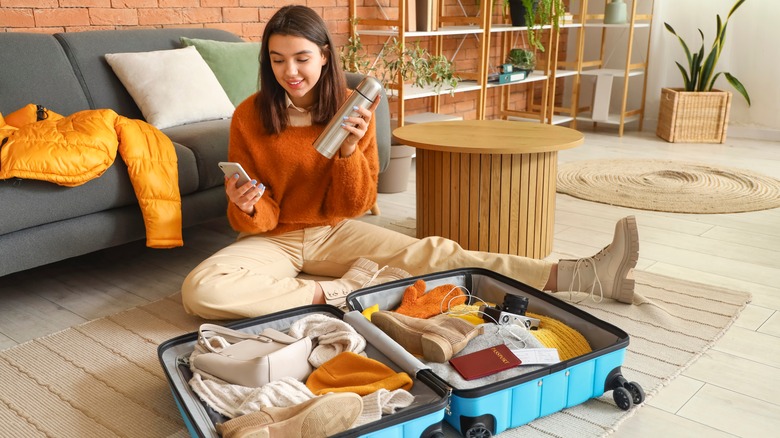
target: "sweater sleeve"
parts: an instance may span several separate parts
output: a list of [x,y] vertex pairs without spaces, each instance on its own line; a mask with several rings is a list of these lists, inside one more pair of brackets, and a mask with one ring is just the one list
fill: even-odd
[[325,205],[329,214],[355,217],[363,214],[373,206],[376,201],[377,195],[378,172],[379,168],[374,117],[369,122],[368,129],[365,136],[359,141],[358,146],[353,154],[346,158],[334,157],[335,162],[332,171],[330,188],[327,192]]
[[[247,109],[252,109],[253,105],[240,105],[235,112],[231,123],[228,156],[228,160],[240,163],[244,168],[250,177],[263,184],[262,174],[254,158],[250,152],[250,148],[258,146],[253,141],[252,131],[258,130],[259,118]],[[274,229],[278,225],[280,209],[278,203],[274,200],[272,188],[266,186],[266,190],[261,198],[255,205],[254,214],[249,215],[243,211],[235,204],[228,199],[227,217],[233,229],[239,232],[254,234],[263,233]]]

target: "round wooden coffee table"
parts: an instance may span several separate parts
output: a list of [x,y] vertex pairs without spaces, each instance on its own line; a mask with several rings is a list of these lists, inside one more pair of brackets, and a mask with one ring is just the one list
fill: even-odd
[[558,151],[573,148],[583,143],[583,134],[573,129],[546,124],[500,120],[471,120],[424,123],[408,125],[394,129],[393,135],[399,142],[417,148],[416,162],[417,236],[421,238],[434,235],[446,237],[456,241],[466,249],[514,254],[537,258],[546,257],[552,251]]

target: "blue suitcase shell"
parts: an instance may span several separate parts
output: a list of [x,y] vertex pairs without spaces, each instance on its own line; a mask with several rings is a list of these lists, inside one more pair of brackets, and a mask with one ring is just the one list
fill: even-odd
[[[492,271],[476,268],[463,268],[410,278],[367,288],[352,293],[347,297],[348,308],[361,311],[376,304],[383,310],[392,310],[399,306],[405,289],[419,279],[425,280],[427,290],[443,284],[452,284],[464,287],[473,294],[488,302],[502,303],[505,292],[529,298],[528,311],[552,317],[572,327],[582,333],[591,345],[593,352],[551,365],[516,377],[471,389],[452,389],[448,411],[445,420],[462,435],[468,437],[489,437],[510,428],[518,427],[539,418],[579,404],[612,390],[617,407],[626,410],[643,401],[645,397],[641,385],[622,378],[621,369],[629,337],[624,331],[549,294]],[[442,379],[444,385],[451,385]]]
[[[449,388],[418,360],[396,345],[383,348],[387,355],[374,346],[378,343],[394,343],[365,319],[359,312],[345,313],[335,307],[327,305],[310,305],[261,317],[242,320],[225,326],[230,328],[251,333],[258,333],[269,327],[285,332],[295,320],[316,313],[320,313],[342,319],[354,327],[367,341],[366,354],[398,371],[405,371],[413,378],[414,384],[410,392],[416,397],[412,405],[380,420],[357,427],[335,436],[340,437],[367,437],[376,438],[417,437],[442,437],[442,422],[449,397]],[[197,331],[165,341],[158,348],[158,357],[172,391],[174,399],[191,436],[218,438],[214,424],[228,420],[203,403],[190,388],[188,382],[192,375],[187,362],[197,340]]]

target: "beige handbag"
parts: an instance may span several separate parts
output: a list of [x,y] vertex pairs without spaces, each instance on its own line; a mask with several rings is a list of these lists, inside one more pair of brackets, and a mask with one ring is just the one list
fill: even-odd
[[[293,377],[303,382],[313,370],[308,361],[312,348],[311,339],[307,337],[297,339],[268,327],[258,334],[248,334],[213,324],[201,324],[198,333],[198,343],[209,351],[193,356],[191,367],[205,377],[215,377],[230,383],[250,387],[259,387],[284,377]],[[226,339],[231,345],[222,349],[215,349],[208,340],[216,334]]]

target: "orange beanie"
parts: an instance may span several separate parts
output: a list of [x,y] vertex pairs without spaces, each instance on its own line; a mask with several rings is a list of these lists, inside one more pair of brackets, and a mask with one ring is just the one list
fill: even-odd
[[426,293],[426,285],[424,280],[420,279],[405,290],[401,305],[394,311],[412,317],[426,319],[447,311],[451,307],[465,303],[467,297],[463,293],[460,288],[452,284],[445,284],[436,287]]
[[411,389],[413,382],[409,375],[404,372],[397,373],[386,365],[376,360],[365,357],[352,352],[342,352],[326,362],[311,373],[306,382],[306,386],[316,395],[321,395],[331,392],[353,392],[362,396],[370,394],[384,388],[390,391],[400,388],[407,390]]

